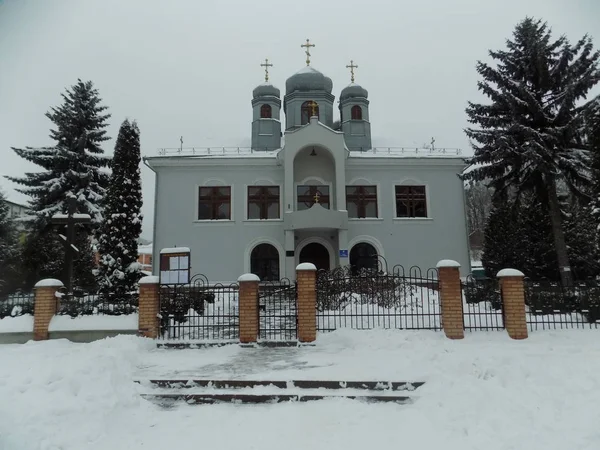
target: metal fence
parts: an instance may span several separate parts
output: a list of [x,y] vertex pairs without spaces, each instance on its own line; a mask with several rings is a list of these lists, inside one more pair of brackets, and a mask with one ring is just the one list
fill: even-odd
[[436,269],[427,269],[424,274],[420,268],[414,266],[407,270],[400,266],[395,266],[390,273],[383,269],[359,269],[348,265],[328,271],[318,271],[317,276],[317,330],[322,332],[335,330],[341,328],[366,329],[380,328],[441,330],[441,317],[438,274]]
[[174,340],[233,340],[239,338],[239,309],[238,305],[239,291],[239,286],[236,282],[228,285],[218,283],[210,284],[204,275],[195,275],[189,284],[183,285],[160,285],[159,289],[160,333],[159,338]]
[[530,330],[564,329],[569,328],[589,328],[600,329],[600,283],[596,280],[575,281],[571,286],[563,286],[558,282],[546,280],[533,280],[525,279],[525,287],[526,320]]
[[497,279],[485,278],[473,278],[470,274],[462,283],[463,309],[463,317],[464,329],[469,331],[480,330],[500,330],[504,329],[503,306],[499,283]]
[[285,278],[278,281],[268,282],[261,282],[259,285],[258,303],[259,315],[259,338],[265,340],[293,340],[297,339],[297,283]]
[[24,315],[34,315],[34,293],[26,293],[18,292],[20,293],[15,293],[3,295],[0,298],[0,319],[23,316]]

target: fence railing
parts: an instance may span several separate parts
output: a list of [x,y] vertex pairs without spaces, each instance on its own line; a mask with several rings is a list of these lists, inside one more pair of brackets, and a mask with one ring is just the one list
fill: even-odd
[[15,317],[26,315],[34,315],[34,299],[35,301],[34,293],[24,293],[20,292],[18,293],[7,294],[0,296],[0,319]]
[[158,338],[176,340],[231,340],[239,338],[239,284],[233,283],[228,285],[220,284],[210,284],[204,275],[196,275],[188,285],[160,285],[159,290],[160,334]]
[[558,282],[546,280],[532,280],[526,279],[524,283],[526,312],[526,320],[530,331],[539,330],[573,328],[600,328],[600,283],[596,280],[575,281],[572,285],[564,287]]
[[463,307],[463,317],[464,329],[469,331],[480,330],[500,330],[504,329],[504,323],[502,298],[498,279],[484,278],[474,278],[469,275],[462,283]]
[[266,281],[259,284],[258,304],[259,312],[259,331],[258,338],[268,340],[295,340],[297,337],[297,283],[286,278],[276,281]]
[[327,271],[318,271],[317,276],[317,331],[330,331],[340,328],[369,329],[377,328],[420,329],[441,330],[441,313],[439,295],[439,283],[437,270],[431,268],[423,273],[419,267],[412,267],[406,271],[402,266],[395,266],[391,272],[365,269],[359,270],[350,266],[346,266]]

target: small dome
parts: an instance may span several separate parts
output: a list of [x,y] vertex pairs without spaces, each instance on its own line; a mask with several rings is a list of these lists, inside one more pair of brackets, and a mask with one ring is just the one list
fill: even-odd
[[355,83],[351,83],[342,90],[340,96],[340,101],[351,98],[368,98],[368,91],[361,86]]
[[306,66],[295,74],[290,77],[286,80],[286,95],[295,91],[326,91],[327,93],[331,93],[333,86],[332,80],[319,71],[310,66]]
[[253,91],[253,98],[268,96],[274,96],[278,98],[280,97],[280,90],[276,87],[270,83],[266,82],[257,86]]

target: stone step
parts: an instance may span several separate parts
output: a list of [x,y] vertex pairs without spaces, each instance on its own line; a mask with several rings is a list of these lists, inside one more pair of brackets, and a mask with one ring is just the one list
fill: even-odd
[[412,403],[411,398],[406,396],[348,395],[309,395],[287,394],[225,394],[221,393],[217,394],[194,394],[174,393],[172,394],[142,394],[142,397],[166,407],[171,406],[178,402],[184,401],[188,404],[203,404],[226,403],[249,404],[292,402],[304,402],[322,400],[326,399],[341,398],[367,402],[391,402],[403,404]]
[[[374,391],[413,391],[423,385],[425,382],[404,382],[370,381],[345,381],[311,380],[277,381],[269,380],[213,380],[191,379],[152,379],[147,382],[156,387],[163,388],[178,389],[195,388],[238,389],[270,386],[282,389],[354,389]],[[135,383],[142,383],[142,380],[136,380]]]

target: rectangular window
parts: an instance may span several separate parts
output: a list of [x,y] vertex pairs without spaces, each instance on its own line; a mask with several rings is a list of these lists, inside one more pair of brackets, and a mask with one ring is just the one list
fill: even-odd
[[297,201],[298,205],[297,210],[300,211],[311,208],[315,203],[319,203],[324,209],[330,209],[330,203],[329,186],[321,185],[318,186],[302,185],[297,186]]
[[248,219],[280,219],[280,190],[279,186],[248,186]]
[[231,220],[231,186],[225,187],[199,187],[198,220]]
[[427,212],[426,191],[425,186],[395,186],[396,206],[396,217],[402,218],[423,217],[427,217]]
[[160,284],[188,284],[190,276],[190,253],[167,253],[160,255]]
[[349,218],[374,218],[378,217],[377,198],[377,186],[346,186],[346,198],[348,214]]

